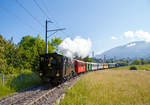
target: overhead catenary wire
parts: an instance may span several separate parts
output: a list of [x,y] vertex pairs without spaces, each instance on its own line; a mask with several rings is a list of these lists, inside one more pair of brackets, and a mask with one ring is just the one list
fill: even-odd
[[46,11],[47,11],[48,17],[50,19],[53,21],[55,22],[53,23],[56,23],[58,25],[56,21],[54,20],[52,16],[48,15],[50,14],[50,12],[47,6],[44,1],[45,0],[43,0],[41,1]]
[[[31,26],[32,25],[25,23],[27,22],[22,21],[22,19],[14,13],[11,11],[1,6],[0,5],[0,9],[6,13],[7,14],[14,17],[16,20],[19,20],[15,23],[21,23],[26,25],[29,29],[34,29],[32,30],[38,31],[36,29]],[[18,32],[16,33],[21,35],[23,33]],[[15,39],[20,40],[18,37],[15,37]]]
[[[47,18],[49,18],[49,16],[47,14],[44,10],[44,9],[41,8],[41,7],[36,0],[33,0],[36,5],[41,11],[44,15],[46,15]],[[49,19],[49,21],[50,21],[50,20]]]
[[34,17],[30,11],[27,10],[29,9],[27,9],[17,0],[16,1],[16,3],[22,8],[27,12],[25,13],[28,13],[37,23],[41,25],[41,27],[44,27],[42,23],[35,17]]
[[31,26],[32,25],[25,23],[27,22],[23,22],[21,18],[17,15],[9,10],[5,8],[0,6],[1,9],[8,14],[13,16],[17,21],[18,19],[18,24],[20,22],[26,25],[29,29],[34,29],[32,30],[38,31],[36,29]]
[[[54,23],[50,20],[53,18],[49,17],[49,16],[45,11],[38,3],[36,0],[33,0],[36,5],[47,18],[49,19],[50,23]],[[46,9],[49,14],[48,9],[43,0],[42,0],[45,8],[46,8]],[[57,27],[56,23],[57,24],[58,23],[54,20],[53,20],[56,24],[54,24],[56,28],[58,28],[60,27]],[[61,32],[63,32],[62,30]],[[51,35],[50,34],[50,36],[51,36]]]
[[45,9],[47,12],[48,13],[50,13],[48,8],[44,1],[45,0],[42,0],[42,4],[44,5]]
[[[60,25],[58,23],[52,16],[48,15],[49,16],[49,20],[50,18],[54,23],[54,25],[56,28],[60,28],[58,26]],[[43,0],[41,1],[44,7],[48,14],[50,14],[50,12],[45,2],[43,1],[45,0]],[[59,31],[62,32],[63,34],[67,34],[63,31]]]

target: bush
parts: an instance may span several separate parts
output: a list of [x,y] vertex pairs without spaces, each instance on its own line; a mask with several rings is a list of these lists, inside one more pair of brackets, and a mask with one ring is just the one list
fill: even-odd
[[136,66],[132,66],[131,65],[130,70],[137,70],[137,67]]
[[25,73],[21,73],[18,75],[13,77],[12,80],[9,81],[7,85],[12,89],[10,90],[16,90],[14,91],[22,90],[26,88],[28,88],[34,86],[38,84],[40,84],[40,77],[38,76],[39,75],[33,72],[29,73],[31,72],[27,72]]

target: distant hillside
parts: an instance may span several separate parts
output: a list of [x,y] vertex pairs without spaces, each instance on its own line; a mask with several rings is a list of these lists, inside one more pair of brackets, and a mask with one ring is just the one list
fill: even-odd
[[132,42],[125,45],[116,47],[109,50],[101,54],[96,56],[96,58],[104,58],[104,54],[105,55],[107,59],[113,58],[116,57],[117,59],[128,58],[128,57],[132,59],[141,58],[150,58],[150,43],[143,41],[135,41],[137,42]]

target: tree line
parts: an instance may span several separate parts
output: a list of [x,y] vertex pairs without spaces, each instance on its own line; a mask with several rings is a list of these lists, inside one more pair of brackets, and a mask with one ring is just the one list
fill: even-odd
[[[35,37],[33,37],[29,35],[22,37],[21,41],[19,43],[15,44],[14,45],[13,38],[9,39],[11,40],[6,40],[1,34],[0,37],[0,73],[4,73],[7,74],[19,72],[22,70],[29,69],[33,71],[38,71],[39,67],[39,55],[45,53],[45,41],[38,35]],[[48,47],[48,52],[51,53],[56,51],[57,47],[62,41],[60,37],[55,37],[57,38],[52,38],[48,43],[49,49]]]
[[106,63],[116,63],[120,65],[118,66],[122,66],[135,65],[141,65],[150,64],[150,60],[144,59],[140,58],[142,59],[122,59],[116,60],[110,59],[106,60]]

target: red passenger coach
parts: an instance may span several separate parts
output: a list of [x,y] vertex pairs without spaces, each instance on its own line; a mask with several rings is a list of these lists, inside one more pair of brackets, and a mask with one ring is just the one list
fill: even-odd
[[77,73],[85,72],[85,64],[86,66],[85,62],[79,61],[80,60],[75,60],[74,64],[75,63],[76,74]]

